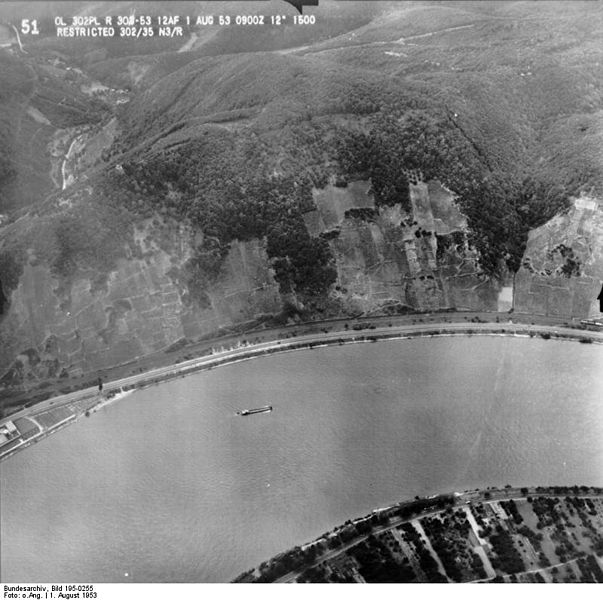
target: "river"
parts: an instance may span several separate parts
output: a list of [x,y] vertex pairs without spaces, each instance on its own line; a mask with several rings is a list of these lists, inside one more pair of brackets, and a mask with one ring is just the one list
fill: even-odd
[[[350,518],[403,499],[440,492],[506,485],[585,484],[603,486],[603,346],[551,340],[476,336],[388,341],[308,350],[269,356],[200,373],[140,391],[57,433],[2,463],[0,476],[1,580],[12,582],[197,582],[227,581],[283,550],[310,540]],[[240,418],[238,409],[273,404],[274,412]]]

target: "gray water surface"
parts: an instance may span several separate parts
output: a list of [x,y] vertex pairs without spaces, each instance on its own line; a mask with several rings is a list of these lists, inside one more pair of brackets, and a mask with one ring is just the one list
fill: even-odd
[[[308,350],[256,359],[179,379],[136,393],[57,433],[2,463],[0,477],[1,581],[184,582],[225,582],[283,550],[310,540],[348,519],[412,496],[498,485],[583,484],[603,486],[603,347],[572,342],[494,337],[455,337],[383,342]],[[273,404],[274,412],[246,417],[235,416],[238,409]]]

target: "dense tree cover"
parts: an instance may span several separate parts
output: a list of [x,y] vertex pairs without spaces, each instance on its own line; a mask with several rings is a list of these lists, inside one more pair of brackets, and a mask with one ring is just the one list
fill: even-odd
[[456,231],[449,234],[436,234],[437,245],[436,256],[439,264],[443,260],[448,250],[453,248],[456,250],[462,250],[462,246],[464,245],[465,235],[461,232]]
[[[354,79],[353,85],[342,82],[337,74],[316,83],[326,86],[317,104],[310,106],[293,100],[298,83],[288,70],[313,80],[308,66],[270,58],[268,66],[285,71],[277,84],[285,86],[278,102],[253,85],[249,87],[250,98],[225,96],[224,113],[200,118],[202,125],[193,129],[185,117],[200,75],[192,66],[179,76],[191,76],[164,99],[170,109],[161,111],[161,100],[156,108],[131,105],[124,117],[124,134],[114,145],[112,156],[126,152],[143,138],[164,140],[149,158],[126,161],[140,193],[155,195],[162,210],[172,210],[188,218],[214,241],[201,250],[196,271],[215,276],[231,240],[265,236],[273,224],[284,225],[275,207],[266,206],[263,188],[280,187],[278,180],[293,180],[297,185],[323,187],[334,174],[338,185],[358,177],[370,179],[377,206],[400,204],[407,211],[411,210],[408,184],[418,175],[426,180],[438,178],[456,194],[470,225],[469,243],[479,251],[481,267],[488,273],[496,273],[504,260],[513,272],[519,268],[529,230],[545,222],[567,205],[567,199],[573,190],[543,181],[541,173],[527,179],[512,161],[494,159],[506,140],[491,140],[461,120],[440,99],[435,100],[428,87],[415,82],[404,89],[396,80],[378,90],[371,79]],[[300,219],[290,213],[285,224],[307,262],[316,254],[318,267],[312,271],[298,264],[291,270],[291,251],[273,255],[283,290],[325,291],[333,277],[324,265],[330,261],[328,246],[303,236]],[[242,130],[218,127],[206,121],[253,119],[253,125]],[[309,193],[297,194],[295,211],[303,213],[312,206]],[[290,211],[290,201],[278,204],[280,212]],[[355,114],[356,122],[336,116]],[[197,95],[191,110],[197,111]],[[202,67],[213,70],[211,61]],[[274,239],[271,248],[282,245]]]
[[408,211],[410,207],[407,173],[415,171],[422,174],[425,180],[436,178],[457,194],[460,205],[468,218],[472,234],[469,241],[480,251],[480,262],[486,272],[492,273],[497,270],[501,259],[505,259],[509,268],[517,271],[524,251],[529,230],[543,223],[567,205],[568,190],[550,186],[533,179],[517,181],[491,161],[488,157],[457,123],[453,115],[424,110],[409,110],[403,113],[386,108],[368,119],[366,131],[343,131],[337,141],[337,159],[345,177],[370,177],[377,205],[400,203]]
[[438,509],[442,510],[453,505],[454,505],[454,496],[444,494],[443,495],[439,495],[434,498],[417,498],[412,502],[402,503],[393,510],[392,517],[408,518],[429,509]]
[[516,502],[512,499],[506,501],[501,501],[500,504],[505,510],[513,519],[516,525],[520,525],[523,521],[523,518],[519,512],[517,506]]
[[337,158],[344,172],[357,174],[370,179],[376,206],[401,204],[406,211],[411,210],[408,181],[404,171],[405,162],[404,157],[396,146],[398,140],[384,132],[379,133],[372,131],[368,134],[362,132],[348,131],[339,142]]
[[[205,139],[200,139],[150,160],[124,163],[124,182],[132,194],[130,198],[132,209],[144,211],[149,207],[188,221],[205,235],[187,267],[189,289],[198,300],[203,296],[202,290],[219,275],[222,264],[232,242],[267,238],[266,248],[282,293],[293,292],[311,297],[323,295],[336,278],[332,255],[327,240],[310,236],[303,220],[302,213],[313,205],[311,190],[312,183],[309,177],[268,174],[262,159],[265,150],[258,139],[242,139],[210,131]],[[225,153],[233,160],[224,161]]]
[[405,539],[414,546],[421,569],[430,583],[440,583],[448,581],[445,575],[440,572],[438,565],[431,553],[425,546],[421,537],[411,523],[403,523],[400,527]]
[[484,567],[484,564],[480,556],[476,553],[472,551],[471,562],[471,568],[476,575],[478,579],[484,579],[488,576]]
[[358,570],[367,583],[404,583],[417,580],[411,565],[396,562],[389,551],[377,537],[371,535],[366,540],[350,549],[349,554],[356,559],[359,565]]
[[[495,161],[497,140],[490,140],[471,131],[447,107],[416,83],[404,90],[396,81],[378,90],[372,80],[354,79],[353,85],[343,83],[337,75],[319,80],[326,90],[316,106],[292,100],[298,83],[292,72],[312,80],[310,67],[271,58],[268,66],[287,71],[278,82],[286,88],[279,102],[251,83],[248,93],[231,97],[232,89],[225,90],[223,113],[210,114],[210,106],[198,110],[199,67],[183,71],[179,76],[188,78],[150,107],[133,103],[122,116],[124,136],[117,140],[110,154],[113,158],[140,144],[141,138],[152,141],[144,153],[136,152],[123,162],[130,193],[137,194],[132,207],[144,214],[156,210],[189,220],[205,236],[188,268],[189,286],[199,291],[218,275],[231,241],[265,238],[282,292],[294,291],[309,296],[324,294],[335,279],[332,256],[326,240],[308,236],[300,215],[312,208],[311,186],[324,187],[333,175],[340,186],[355,178],[369,178],[377,206],[398,204],[410,212],[409,182],[419,175],[426,180],[438,178],[455,193],[470,225],[469,243],[479,251],[481,267],[488,273],[497,273],[503,260],[513,272],[519,268],[529,229],[538,226],[567,205],[569,190],[560,185],[550,185],[537,178],[521,179],[523,171],[504,161]],[[236,122],[243,118],[254,123],[246,128],[219,127],[208,122]],[[207,61],[199,64],[210,73],[216,66]],[[357,121],[339,117],[354,114]],[[455,240],[442,239],[444,246]]]
[[582,582],[592,582],[603,583],[603,571],[599,565],[595,557],[591,555],[578,559],[578,564],[583,575]]
[[560,501],[558,498],[544,497],[538,497],[533,499],[532,505],[532,509],[538,518],[538,522],[537,527],[540,529],[548,525],[556,523],[560,521],[560,514],[556,507],[559,505]]
[[300,291],[310,295],[321,295],[336,281],[336,271],[333,265],[333,258],[327,241],[320,237],[314,238],[309,235],[302,218],[298,213],[296,216],[281,220],[268,234],[268,256],[274,259],[273,264],[277,281],[279,282],[281,291],[286,292]]
[[493,549],[497,556],[491,560],[493,567],[501,570],[506,573],[512,574],[521,572],[526,569],[520,554],[515,547],[511,535],[499,525],[496,532],[489,537],[489,541],[492,545]]
[[462,581],[463,576],[459,559],[460,554],[459,549],[450,537],[450,532],[447,525],[437,518],[425,518],[422,522],[424,529],[430,540],[434,550],[441,560],[445,570],[449,577],[454,581],[458,582]]

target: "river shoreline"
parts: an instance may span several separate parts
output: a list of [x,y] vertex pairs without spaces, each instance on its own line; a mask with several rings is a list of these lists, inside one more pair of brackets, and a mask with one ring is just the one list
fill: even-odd
[[[139,390],[191,374],[274,354],[356,343],[370,343],[428,337],[468,336],[477,335],[523,337],[528,338],[539,337],[546,340],[568,341],[603,344],[603,332],[569,328],[560,326],[513,323],[480,322],[463,323],[453,322],[426,323],[397,326],[377,327],[367,322],[360,326],[356,324],[352,330],[347,329],[330,333],[324,330],[321,334],[310,334],[292,338],[278,339],[252,344],[238,342],[235,347],[216,351],[207,356],[202,356],[104,384],[105,393]],[[60,428],[75,422],[86,413],[87,409],[78,405],[98,395],[98,388],[92,387],[61,396],[57,396],[12,414],[0,421],[0,425],[5,422],[67,406],[73,411],[75,417],[67,423],[61,423]],[[6,459],[57,430],[59,427],[50,427],[29,439],[24,443],[0,454],[0,461]]]
[[154,379],[136,386],[135,389],[142,389],[159,384],[174,378],[183,377],[200,371],[204,371],[278,353],[286,353],[327,347],[335,345],[345,345],[361,343],[373,343],[381,341],[409,340],[414,338],[433,337],[447,337],[481,335],[500,337],[540,338],[545,340],[568,341],[587,343],[603,344],[603,338],[593,337],[576,332],[552,333],[548,331],[540,331],[535,328],[522,330],[507,331],[503,328],[499,330],[479,330],[469,327],[465,330],[457,331],[446,329],[435,331],[428,330],[417,332],[377,332],[364,334],[356,334],[349,337],[341,336],[337,339],[316,340],[282,344],[278,341],[273,342],[271,347],[258,350],[252,345],[248,346],[249,351],[243,355],[219,357],[210,362],[188,368],[184,371],[163,376],[159,379]]
[[176,372],[148,380],[133,386],[122,386],[124,390],[133,389],[142,389],[159,384],[174,378],[184,377],[190,374],[274,354],[308,350],[336,345],[345,345],[359,343],[372,343],[380,341],[408,340],[423,337],[444,337],[481,335],[505,337],[539,338],[549,340],[603,344],[603,335],[596,332],[577,330],[553,331],[547,326],[509,326],[489,324],[493,328],[469,326],[459,329],[442,327],[435,330],[428,328],[417,331],[401,331],[405,328],[398,328],[394,331],[372,330],[365,332],[339,332],[336,338],[316,339],[315,335],[308,339],[298,339],[294,342],[290,341],[276,340],[269,342],[270,346],[260,348],[255,344],[232,349],[212,355],[209,360],[193,365],[184,367]]

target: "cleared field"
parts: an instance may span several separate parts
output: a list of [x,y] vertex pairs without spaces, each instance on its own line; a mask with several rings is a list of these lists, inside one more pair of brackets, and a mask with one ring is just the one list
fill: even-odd
[[36,420],[45,428],[51,428],[73,415],[72,411],[67,407],[58,407],[48,411],[35,415]]
[[21,434],[25,434],[33,430],[38,431],[38,426],[30,420],[26,418],[19,418],[14,421],[15,425],[18,429]]

